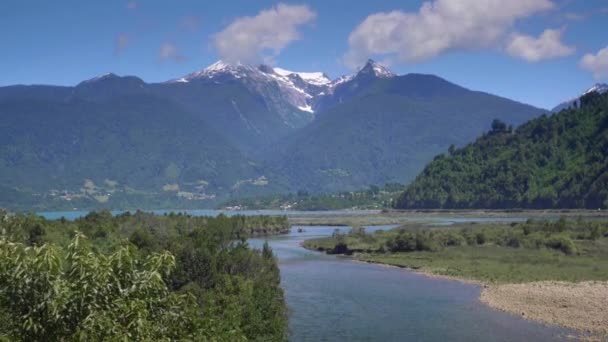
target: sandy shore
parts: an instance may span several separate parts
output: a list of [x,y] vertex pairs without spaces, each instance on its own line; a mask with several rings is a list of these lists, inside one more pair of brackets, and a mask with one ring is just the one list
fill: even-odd
[[481,294],[481,301],[494,308],[498,309],[530,319],[574,329],[584,334],[588,334],[592,336],[602,336],[598,339],[608,338],[608,282],[587,282],[573,283],[548,281],[531,283],[494,285],[485,285]]

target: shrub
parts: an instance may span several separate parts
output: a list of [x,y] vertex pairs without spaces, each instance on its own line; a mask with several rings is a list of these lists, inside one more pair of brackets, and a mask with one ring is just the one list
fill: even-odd
[[518,237],[514,236],[513,236],[508,239],[506,244],[508,247],[515,248],[519,248],[521,245],[521,243]]
[[478,232],[475,236],[476,242],[478,245],[482,245],[485,244],[486,240],[486,236],[485,232],[481,231],[483,232]]
[[350,250],[348,248],[347,244],[343,242],[338,242],[335,246],[331,251],[328,251],[329,254],[350,254]]
[[466,241],[464,237],[458,234],[454,233],[450,233],[447,237],[445,244],[447,246],[461,246],[466,244]]
[[559,250],[568,255],[576,253],[576,246],[572,240],[567,236],[561,235],[559,236],[554,236],[549,238],[546,243],[547,247]]
[[126,246],[108,257],[94,253],[85,242],[83,234],[76,234],[65,253],[49,245],[38,247],[27,247],[20,243],[12,243],[3,238],[0,242],[0,309],[12,317],[9,324],[0,327],[0,332],[14,340],[37,341],[90,340],[147,340],[184,339],[192,336],[197,320],[191,314],[195,307],[190,297],[169,292],[164,279],[169,275],[175,264],[173,256],[167,253],[153,255],[143,260],[136,258],[134,247]]

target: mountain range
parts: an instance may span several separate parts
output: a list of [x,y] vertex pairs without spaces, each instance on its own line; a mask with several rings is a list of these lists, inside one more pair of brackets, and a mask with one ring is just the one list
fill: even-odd
[[117,208],[146,207],[204,207],[224,198],[303,190],[315,192],[356,189],[373,184],[411,181],[437,153],[444,152],[450,145],[463,146],[480,134],[497,118],[511,125],[518,125],[546,111],[497,96],[464,88],[433,75],[411,74],[399,76],[370,59],[354,74],[333,79],[320,72],[295,72],[265,65],[255,66],[217,62],[206,68],[162,83],[147,83],[138,77],[107,74],[84,81],[73,87],[41,85],[0,87],[0,206],[44,209],[103,206]]

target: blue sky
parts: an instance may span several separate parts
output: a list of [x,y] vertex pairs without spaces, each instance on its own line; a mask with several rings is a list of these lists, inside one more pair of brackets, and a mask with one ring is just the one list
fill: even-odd
[[391,69],[400,74],[414,72],[435,74],[468,88],[485,91],[542,107],[549,108],[600,81],[608,81],[608,48],[608,18],[608,0],[515,0],[511,2],[494,0],[446,0],[422,1],[353,1],[339,0],[284,2],[262,0],[226,1],[23,1],[7,0],[0,3],[0,41],[2,48],[0,63],[0,85],[21,84],[48,84],[71,85],[103,73],[112,72],[122,75],[136,75],[148,82],[165,81],[205,67],[221,57],[255,62],[264,61],[295,71],[326,71],[332,78],[350,72],[367,57],[389,64]]

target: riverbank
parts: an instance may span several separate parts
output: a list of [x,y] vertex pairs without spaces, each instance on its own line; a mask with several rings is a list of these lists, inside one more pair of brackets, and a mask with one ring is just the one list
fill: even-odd
[[460,277],[436,273],[431,270],[418,268],[417,269],[376,261],[367,260],[357,255],[352,255],[353,261],[373,264],[380,267],[399,268],[422,274],[428,277],[459,282],[477,286],[481,289],[479,298],[481,302],[490,307],[527,319],[574,330],[581,334],[577,338],[589,341],[602,341],[608,337],[608,285],[608,281],[589,281],[579,282],[547,281],[511,284],[491,283],[470,278]]
[[320,211],[307,213],[284,211],[292,225],[300,225],[353,226],[406,224],[415,222],[422,223],[438,223],[461,222],[469,220],[482,221],[517,221],[529,219],[539,220],[556,219],[561,217],[572,218],[580,217],[589,220],[608,219],[608,210],[581,210],[575,209],[553,210],[394,210],[346,210],[326,212]]
[[481,287],[480,301],[491,307],[533,320],[577,330],[583,338],[608,337],[608,302],[608,225],[607,221],[560,220],[549,222],[504,223],[461,223],[448,227],[434,227],[419,224],[408,224],[397,229],[369,234],[360,229],[356,229],[347,234],[336,234],[332,237],[308,240],[303,243],[305,248],[335,254],[351,255],[353,260],[410,269],[430,276],[473,283]]
[[590,339],[599,338],[608,338],[608,282],[589,281],[577,283],[546,281],[540,282],[517,284],[493,284],[484,286],[480,296],[480,300],[491,307],[530,319],[577,330]]

